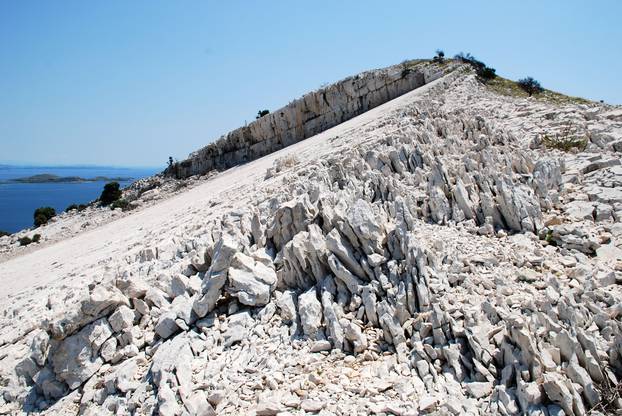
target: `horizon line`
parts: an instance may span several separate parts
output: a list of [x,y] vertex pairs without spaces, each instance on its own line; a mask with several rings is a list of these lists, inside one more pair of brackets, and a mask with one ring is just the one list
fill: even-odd
[[0,162],[0,167],[9,167],[24,168],[28,167],[39,168],[101,168],[122,169],[126,168],[143,169],[160,169],[164,171],[165,167],[158,166],[138,165],[117,165],[95,164],[51,164],[41,163],[41,164],[25,162]]

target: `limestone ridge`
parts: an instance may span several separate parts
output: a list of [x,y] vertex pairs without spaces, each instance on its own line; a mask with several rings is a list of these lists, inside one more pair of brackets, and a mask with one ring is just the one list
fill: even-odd
[[444,65],[422,62],[415,65],[401,64],[381,69],[363,72],[307,94],[287,105],[225,135],[213,143],[189,155],[187,159],[166,170],[167,174],[182,178],[194,175],[202,175],[212,170],[223,170],[242,163],[254,160],[319,133],[432,81],[455,69],[458,65],[451,62]]
[[[106,260],[106,270],[84,292],[68,293],[79,301],[72,309],[49,300],[44,321],[34,305],[27,313],[7,307],[1,322],[0,353],[3,393],[0,410],[15,413],[44,409],[50,414],[187,415],[240,414],[398,414],[566,415],[607,414],[622,406],[615,393],[622,373],[622,242],[619,144],[622,137],[622,111],[599,105],[562,107],[493,95],[470,74],[456,70],[419,91],[397,108],[351,128],[343,137],[298,143],[294,151],[243,188],[232,186],[221,198],[213,195],[195,215],[177,220],[171,215],[163,227],[150,230],[141,241],[116,258]],[[585,153],[571,154],[542,148],[537,139],[541,131],[551,134],[567,122],[581,124],[589,134]],[[10,338],[10,324],[23,332]],[[260,161],[245,165],[251,171]]]

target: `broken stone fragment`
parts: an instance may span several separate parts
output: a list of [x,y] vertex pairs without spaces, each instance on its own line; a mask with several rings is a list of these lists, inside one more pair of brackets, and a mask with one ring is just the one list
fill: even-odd
[[49,335],[46,331],[39,331],[33,338],[30,349],[31,353],[31,358],[40,366],[44,366],[46,360],[48,355],[50,338]]
[[207,394],[202,390],[196,390],[186,398],[182,399],[185,407],[190,416],[216,416],[217,414],[212,405],[208,402],[207,398]]
[[223,334],[224,344],[225,347],[228,347],[245,339],[248,330],[254,323],[253,319],[248,312],[241,312],[234,314],[229,317],[228,327],[227,331]]
[[98,370],[104,362],[98,354],[100,347],[112,334],[112,330],[106,319],[101,319],[86,326],[76,334],[66,338],[52,351],[50,351],[50,361],[57,379],[66,383],[72,390],[78,387]]
[[546,394],[552,402],[560,406],[567,415],[574,415],[573,406],[573,398],[571,393],[566,386],[566,384],[561,375],[557,373],[545,373],[543,376],[543,386]]
[[492,392],[492,383],[488,382],[472,382],[464,384],[465,389],[469,395],[477,399],[487,396]]
[[326,237],[326,246],[347,268],[350,272],[360,279],[365,275],[365,273],[354,256],[352,247],[347,241],[343,239],[337,229],[335,227]]
[[251,306],[262,306],[267,304],[270,300],[270,295],[275,285],[277,280],[275,271],[262,263],[256,261],[251,257],[237,252],[232,259],[231,264],[228,270],[228,282],[227,291],[237,298],[243,304]]
[[131,310],[127,305],[122,305],[107,319],[111,327],[114,332],[118,332],[133,325],[135,315],[133,310]]
[[361,282],[348,270],[334,254],[328,255],[328,264],[333,272],[346,286],[351,293],[356,294],[360,293]]
[[298,312],[302,328],[305,335],[312,339],[316,339],[319,330],[321,326],[322,318],[322,307],[320,302],[318,301],[315,288],[312,288],[298,296]]
[[354,323],[343,319],[340,323],[344,330],[345,338],[352,342],[353,346],[353,353],[361,353],[367,349],[367,338],[362,332],[360,327]]
[[294,291],[286,290],[277,297],[276,303],[280,311],[281,318],[287,323],[296,322],[298,317],[297,308],[296,306],[297,302],[297,297]]
[[202,318],[214,309],[225,285],[227,278],[226,273],[220,272],[221,273],[213,274],[204,280],[203,293],[196,298],[193,304],[192,308],[199,318]]
[[177,317],[177,313],[174,311],[168,311],[161,314],[159,318],[157,323],[155,326],[155,331],[161,338],[166,339],[168,338],[180,329],[176,322]]

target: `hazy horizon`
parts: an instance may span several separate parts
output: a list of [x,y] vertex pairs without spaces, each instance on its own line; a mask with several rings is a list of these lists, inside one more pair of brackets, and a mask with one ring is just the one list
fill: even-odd
[[56,169],[61,169],[65,168],[72,169],[86,169],[97,168],[120,169],[132,168],[141,169],[151,169],[162,168],[163,171],[166,166],[146,165],[117,165],[95,164],[83,164],[79,163],[71,164],[58,164],[58,165],[43,163],[43,164],[27,162],[8,162],[0,161],[0,167],[25,168],[39,168],[43,169],[47,168]]
[[450,57],[459,52],[469,52],[497,70],[498,75],[513,79],[531,76],[539,80],[546,89],[622,105],[622,85],[618,78],[622,65],[617,42],[622,36],[622,27],[617,21],[622,12],[622,3],[612,0],[600,2],[598,7],[578,0],[492,4],[484,1],[461,3],[448,1],[424,4],[398,0],[381,4],[366,1],[316,2],[311,6],[281,1],[266,3],[165,2],[151,1],[90,3],[70,0],[52,3],[6,2],[0,4],[0,156],[2,164],[165,167],[169,156],[179,160],[230,131],[253,120],[258,110],[268,109],[272,111],[322,85],[366,70],[396,64],[406,59],[429,58],[440,48]]

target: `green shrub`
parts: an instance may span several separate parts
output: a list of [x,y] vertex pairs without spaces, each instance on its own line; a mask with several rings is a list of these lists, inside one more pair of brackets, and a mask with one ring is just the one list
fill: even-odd
[[106,184],[105,185],[103,191],[99,198],[100,201],[103,206],[106,206],[119,199],[122,197],[122,191],[120,190],[120,186],[118,182],[111,182]]
[[47,223],[50,219],[56,215],[54,208],[50,207],[40,207],[35,210],[33,215],[34,219],[34,226],[38,227]]
[[541,85],[538,81],[531,77],[520,79],[517,81],[517,85],[531,96],[534,94],[538,94],[544,91]]
[[542,141],[545,147],[551,149],[555,149],[560,150],[565,152],[569,152],[575,149],[579,151],[583,151],[586,147],[588,143],[588,139],[586,137],[570,136],[558,136],[552,137],[544,134]]
[[256,119],[258,119],[264,116],[269,114],[269,110],[261,110],[259,111],[258,112],[258,113],[256,117]]
[[129,203],[126,199],[120,199],[118,200],[113,202],[110,206],[111,209],[121,208],[123,211],[127,211],[132,209],[134,206]]
[[65,212],[69,212],[73,210],[77,210],[78,212],[82,211],[87,208],[87,205],[83,204],[70,204],[65,210]]
[[477,75],[482,79],[486,81],[494,79],[496,76],[496,70],[493,68],[489,68],[491,67],[484,66],[484,67],[480,69],[477,71]]
[[546,148],[560,150],[566,152],[570,152],[574,150],[583,151],[587,147],[588,139],[584,131],[571,124],[568,124],[562,128],[560,132],[555,134],[555,136],[544,135],[542,138],[542,143]]
[[9,236],[11,235],[11,233],[1,230],[0,231],[0,237]]
[[464,63],[471,65],[474,70],[479,78],[484,82],[494,79],[496,76],[496,69],[489,67],[481,61],[477,59],[469,53],[465,54],[461,52],[459,54],[455,55],[455,59],[459,60]]
[[18,240],[21,247],[22,246],[26,246],[32,243],[39,243],[41,238],[41,234],[34,234],[32,238],[31,238],[27,236],[22,237]]

